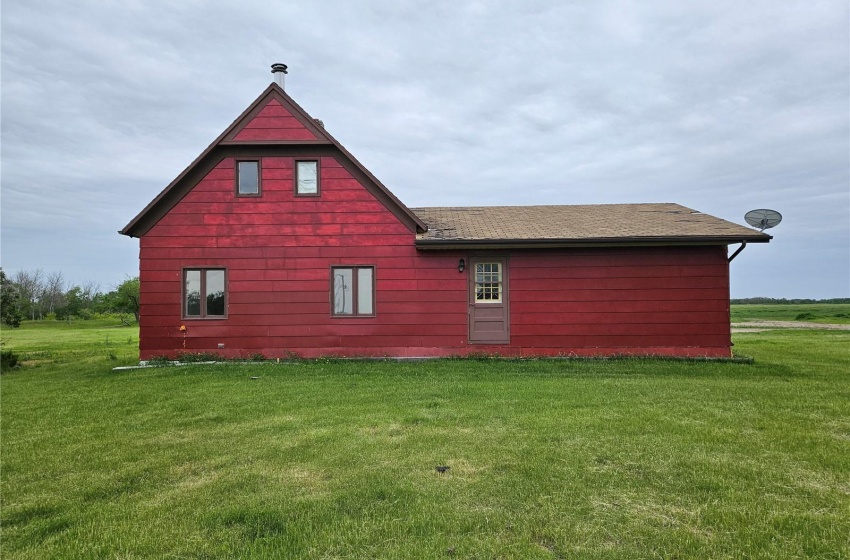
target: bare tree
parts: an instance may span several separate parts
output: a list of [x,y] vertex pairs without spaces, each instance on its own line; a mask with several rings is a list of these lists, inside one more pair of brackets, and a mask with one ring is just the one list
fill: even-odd
[[66,289],[66,282],[61,271],[57,271],[47,275],[44,285],[43,297],[44,303],[48,313],[54,313],[58,307],[62,306]]
[[92,280],[86,280],[80,287],[81,291],[81,295],[87,307],[91,306],[91,305],[95,298],[100,292],[101,287],[100,284]]
[[41,316],[42,312],[40,304],[44,290],[44,274],[42,269],[36,269],[32,271],[18,270],[13,277],[13,281],[18,287],[20,293],[22,306],[27,310],[26,315],[35,320],[36,315]]

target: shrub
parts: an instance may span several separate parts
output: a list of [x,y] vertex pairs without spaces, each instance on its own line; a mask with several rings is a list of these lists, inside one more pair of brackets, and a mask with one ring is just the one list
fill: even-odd
[[3,350],[0,354],[0,372],[4,372],[9,370],[18,366],[19,359],[18,355],[11,350]]
[[223,360],[221,356],[215,353],[205,352],[200,352],[196,353],[185,353],[177,355],[177,360],[183,363],[190,363],[205,362],[218,361]]
[[147,364],[151,366],[158,367],[162,367],[171,365],[172,361],[169,357],[165,356],[156,356],[147,360]]
[[806,312],[798,314],[795,318],[795,320],[810,320],[815,318],[814,314],[807,312]]

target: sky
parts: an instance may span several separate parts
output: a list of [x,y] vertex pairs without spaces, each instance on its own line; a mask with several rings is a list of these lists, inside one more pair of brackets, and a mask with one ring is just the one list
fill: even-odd
[[846,0],[591,1],[345,0],[267,2],[2,0],[0,66],[0,263],[7,273],[22,270],[60,271],[73,285],[95,280],[105,290],[138,273],[138,241],[117,233],[208,146],[272,81],[270,64],[287,63],[286,91],[409,207],[434,206],[675,202],[743,225],[746,211],[768,207],[784,215],[770,244],[750,244],[731,264],[731,297],[850,298],[850,17]]

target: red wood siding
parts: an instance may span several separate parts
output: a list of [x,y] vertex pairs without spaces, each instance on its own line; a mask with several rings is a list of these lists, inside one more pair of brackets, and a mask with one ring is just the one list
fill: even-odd
[[[187,352],[213,352],[232,357],[261,353],[267,357],[304,356],[445,356],[484,352],[506,355],[578,355],[645,354],[707,356],[730,356],[728,269],[725,247],[669,247],[507,251],[493,254],[506,257],[510,286],[510,345],[468,344],[467,271],[457,272],[458,259],[487,255],[461,252],[417,252],[413,234],[333,158],[321,158],[322,197],[295,198],[292,185],[293,157],[262,157],[262,197],[237,199],[233,192],[234,160],[224,159],[141,240],[141,359]],[[228,272],[228,319],[181,319],[181,271],[185,268],[224,267]],[[376,317],[351,318],[331,317],[329,267],[344,264],[375,266]]]
[[[457,259],[471,256],[462,252],[416,252],[411,233],[332,158],[322,158],[322,196],[317,199],[296,198],[292,192],[292,158],[263,158],[263,197],[247,199],[233,196],[233,160],[224,160],[141,240],[141,358],[190,352],[216,352],[230,357],[260,353],[270,357],[340,355],[442,356],[484,352],[506,355],[569,355],[658,354],[708,356],[730,356],[728,270],[725,247],[581,249],[507,252],[510,283],[510,345],[469,345],[467,338],[467,274],[457,272]],[[228,272],[228,319],[181,320],[181,269],[188,267],[226,267]],[[376,318],[330,317],[330,266],[343,264],[376,266]]]
[[[447,253],[424,258],[414,249],[414,235],[333,158],[320,158],[321,196],[314,199],[293,196],[293,157],[262,157],[262,196],[258,198],[235,198],[233,191],[234,160],[225,158],[141,239],[141,358],[190,352],[218,352],[227,356],[249,355],[260,352],[268,356],[286,356],[291,351],[303,356],[335,355],[421,355],[425,348],[462,348],[466,343],[465,275],[457,272],[457,255]],[[223,267],[228,271],[228,319],[181,320],[181,272],[182,268]],[[375,266],[377,317],[332,317],[330,313],[330,266],[346,264]],[[185,336],[178,328],[187,325]]]
[[271,99],[259,112],[256,116],[252,119],[232,138],[237,141],[278,140],[316,140],[316,136],[291,114],[276,99]]
[[511,286],[511,345],[532,354],[531,348],[539,348],[541,354],[551,354],[558,348],[560,354],[592,355],[597,354],[656,354],[730,356],[728,269],[725,247],[685,247],[580,249],[558,252],[514,253],[510,262]]

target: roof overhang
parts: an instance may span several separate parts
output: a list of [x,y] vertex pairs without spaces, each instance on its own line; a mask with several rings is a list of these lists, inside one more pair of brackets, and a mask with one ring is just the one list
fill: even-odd
[[767,243],[773,238],[769,235],[758,233],[751,237],[733,236],[699,237],[627,237],[605,238],[563,239],[490,239],[480,240],[458,239],[417,239],[415,243],[417,249],[424,250],[491,249],[497,250],[510,249],[597,247],[658,246],[728,245],[746,242],[751,243]]

